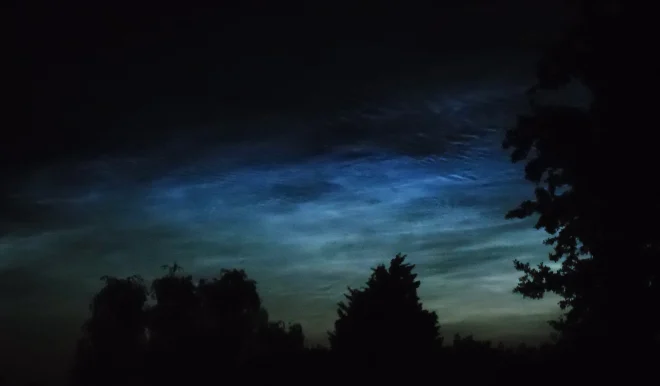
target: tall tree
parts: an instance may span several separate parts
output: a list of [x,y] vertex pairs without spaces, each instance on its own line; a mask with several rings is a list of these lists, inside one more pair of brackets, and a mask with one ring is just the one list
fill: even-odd
[[183,275],[180,265],[164,266],[168,271],[164,277],[154,280],[152,287],[153,298],[157,301],[149,310],[150,349],[153,380],[157,383],[177,381],[182,382],[205,378],[220,368],[232,368],[247,359],[256,343],[259,324],[268,325],[267,314],[262,308],[255,281],[251,280],[244,271],[223,269],[218,278],[194,282],[191,275]]
[[219,278],[215,278],[211,280],[201,280],[198,285],[198,294],[201,304],[201,311],[200,326],[208,343],[216,345],[216,353],[226,361],[242,361],[249,356],[262,317],[261,299],[257,291],[256,282],[248,277],[244,270],[233,269],[223,269]]
[[[205,380],[221,369],[237,369],[255,357],[263,357],[265,362],[274,357],[286,361],[288,354],[297,355],[304,351],[304,336],[300,324],[285,325],[281,322],[270,321],[266,310],[262,307],[256,284],[243,270],[223,269],[219,277],[194,282],[192,276],[182,274],[182,268],[176,264],[163,267],[168,271],[164,276],[153,280],[149,291],[142,279],[136,276],[123,279],[104,277],[105,285],[94,297],[90,306],[91,316],[84,326],[84,334],[78,345],[74,376],[80,385],[104,385],[129,384],[134,381],[149,384],[177,384]],[[154,301],[147,305],[149,294]]]
[[[197,288],[191,276],[182,274],[182,268],[176,264],[162,266],[168,272],[162,277],[153,280],[151,287],[151,296],[155,302],[147,311],[149,339],[149,371],[152,381],[159,383],[179,379],[196,370],[199,353],[196,348],[198,332],[199,302],[197,296]],[[165,373],[162,369],[169,369]]]
[[[544,229],[550,236],[545,242],[555,248],[549,257],[552,262],[562,264],[558,270],[542,263],[535,268],[515,260],[515,267],[524,274],[514,291],[531,298],[540,298],[549,291],[560,295],[564,315],[553,324],[564,340],[592,345],[596,342],[613,342],[606,338],[626,328],[633,328],[648,339],[658,332],[660,252],[658,218],[660,214],[660,187],[650,173],[657,162],[656,143],[650,135],[644,101],[636,97],[640,87],[650,81],[648,51],[642,44],[644,37],[634,23],[641,9],[636,2],[583,0],[577,3],[574,23],[561,41],[550,49],[538,65],[538,83],[530,90],[531,113],[519,117],[517,125],[508,131],[503,146],[510,150],[513,162],[527,161],[524,177],[536,185],[535,199],[526,201],[507,214],[507,218],[524,218],[538,214],[537,229]],[[591,100],[588,108],[565,104],[541,104],[537,99],[544,91],[561,89],[572,83],[578,83],[590,90]]]
[[102,278],[106,285],[94,296],[90,305],[91,317],[83,324],[83,336],[78,343],[74,371],[74,379],[82,385],[110,385],[126,383],[142,376],[147,340],[145,328],[146,323],[144,311],[148,292],[143,280],[137,276],[121,279],[107,276]]
[[413,272],[415,265],[405,263],[405,255],[398,254],[390,263],[389,268],[382,264],[373,269],[365,287],[361,289],[348,289],[345,302],[338,303],[338,318],[334,325],[334,330],[328,334],[332,350],[343,357],[360,358],[361,363],[366,360],[370,364],[381,364],[385,361],[414,361],[433,353],[443,344],[437,314],[424,309],[417,293],[420,283]]

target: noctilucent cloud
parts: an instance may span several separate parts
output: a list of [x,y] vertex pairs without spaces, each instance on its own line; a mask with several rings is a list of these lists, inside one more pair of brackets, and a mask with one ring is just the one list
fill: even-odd
[[[532,78],[509,79],[491,73],[482,80],[439,84],[415,95],[394,91],[384,101],[350,110],[333,111],[313,121],[279,116],[266,123],[283,134],[239,144],[208,141],[203,147],[195,139],[216,127],[192,128],[142,154],[102,156],[84,163],[58,164],[34,173],[14,188],[16,197],[32,206],[32,218],[12,226],[13,231],[0,239],[0,292],[4,306],[0,310],[0,323],[15,331],[4,344],[26,349],[21,333],[37,346],[66,347],[74,342],[92,294],[101,287],[100,276],[107,274],[121,276],[139,274],[148,279],[162,274],[161,265],[176,262],[188,273],[201,277],[217,274],[221,268],[244,268],[258,283],[260,293],[272,318],[302,323],[310,343],[323,343],[336,317],[336,306],[348,286],[362,286],[374,265],[388,262],[398,251],[408,255],[422,280],[421,294],[426,307],[437,311],[446,337],[456,332],[511,342],[543,340],[550,331],[545,322],[557,315],[556,298],[532,301],[511,293],[519,275],[513,268],[512,259],[537,262],[546,259],[548,248],[541,244],[546,235],[533,229],[533,222],[504,220],[505,212],[532,194],[532,186],[522,179],[522,166],[511,164],[500,145],[504,130],[525,107],[523,93]],[[330,145],[310,140],[309,132],[344,133],[345,137],[333,136]]]

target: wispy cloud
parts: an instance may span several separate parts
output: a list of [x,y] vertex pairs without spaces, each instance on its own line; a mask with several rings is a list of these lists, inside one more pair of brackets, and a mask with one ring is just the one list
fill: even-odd
[[[436,99],[417,110],[400,108],[384,109],[353,118],[352,125],[366,125],[362,134],[321,152],[302,152],[300,142],[286,140],[249,146],[241,144],[210,145],[199,152],[182,141],[171,160],[165,147],[139,157],[104,158],[85,164],[55,166],[34,175],[15,191],[20,199],[49,209],[0,240],[0,273],[5,277],[2,294],[12,295],[11,308],[30,298],[36,313],[41,306],[55,311],[57,302],[68,303],[68,310],[86,303],[88,296],[100,287],[99,276],[142,274],[148,278],[161,273],[159,266],[176,261],[190,272],[200,276],[213,275],[224,267],[245,268],[259,283],[260,291],[273,317],[303,322],[311,338],[321,340],[335,318],[335,306],[348,286],[362,286],[374,264],[385,263],[398,252],[407,253],[424,281],[421,289],[426,305],[437,311],[446,324],[478,326],[484,337],[499,335],[503,326],[496,321],[515,317],[518,325],[538,325],[538,315],[547,315],[556,309],[555,300],[528,302],[510,292],[517,280],[511,259],[542,260],[548,251],[541,243],[544,235],[531,229],[531,222],[504,221],[503,214],[531,191],[522,181],[519,167],[511,165],[499,148],[500,131],[479,125],[501,112],[487,103],[511,109],[498,93],[475,92],[451,99]],[[456,131],[437,129],[445,122],[458,122]],[[419,149],[425,142],[429,151],[408,151],[408,146]],[[351,145],[364,149],[348,157]],[[403,144],[410,135],[420,144]]]

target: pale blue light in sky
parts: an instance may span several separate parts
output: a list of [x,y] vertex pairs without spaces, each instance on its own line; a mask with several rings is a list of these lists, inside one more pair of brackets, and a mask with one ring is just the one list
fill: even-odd
[[[149,279],[164,272],[159,267],[175,261],[197,277],[217,274],[221,268],[244,268],[255,280],[271,317],[302,323],[310,342],[323,342],[336,316],[336,306],[348,286],[362,286],[374,265],[387,262],[398,252],[405,253],[416,266],[422,283],[420,291],[426,307],[437,311],[445,334],[474,333],[478,338],[514,341],[544,339],[550,330],[545,322],[557,315],[556,297],[533,302],[511,292],[519,275],[513,268],[511,260],[544,261],[549,249],[541,244],[546,235],[532,228],[533,222],[506,221],[503,214],[532,193],[532,186],[522,181],[522,167],[510,164],[500,145],[504,115],[513,120],[518,103],[505,95],[517,92],[519,86],[494,92],[458,92],[454,99],[425,97],[424,108],[385,107],[377,117],[346,114],[350,124],[367,126],[367,135],[357,143],[338,144],[333,151],[309,155],[291,138],[247,144],[207,144],[202,151],[184,137],[139,156],[102,157],[87,163],[54,165],[30,176],[15,190],[23,199],[40,205],[42,215],[32,222],[13,226],[13,232],[0,239],[0,294],[4,294],[0,322],[10,327],[22,320],[48,320],[58,328],[46,333],[50,347],[71,347],[86,312],[89,299],[101,287],[100,276],[140,274]],[[406,108],[409,117],[393,124],[387,114]],[[362,155],[350,155],[351,149],[362,149]],[[409,118],[415,129],[405,128]]]

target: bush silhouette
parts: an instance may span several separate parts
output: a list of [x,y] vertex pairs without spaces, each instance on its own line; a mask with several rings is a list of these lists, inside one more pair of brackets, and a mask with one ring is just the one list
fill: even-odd
[[338,306],[338,318],[335,323],[333,331],[329,333],[329,341],[332,350],[343,357],[355,359],[359,358],[360,362],[370,365],[380,365],[389,361],[415,361],[435,353],[443,343],[436,313],[424,309],[417,293],[420,283],[412,272],[415,266],[404,262],[405,255],[398,254],[390,263],[388,269],[382,264],[373,269],[371,276],[363,289],[348,289],[345,302],[340,302]]

